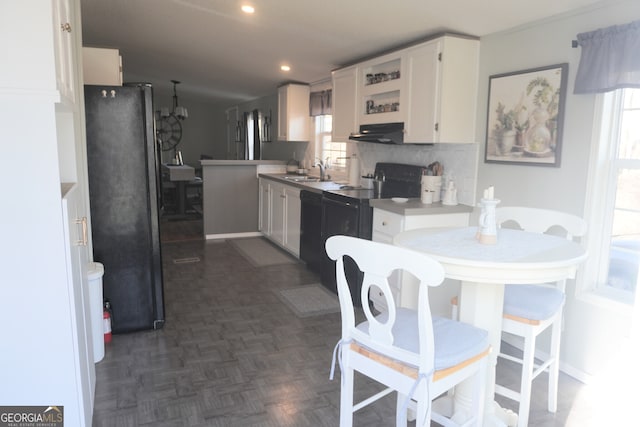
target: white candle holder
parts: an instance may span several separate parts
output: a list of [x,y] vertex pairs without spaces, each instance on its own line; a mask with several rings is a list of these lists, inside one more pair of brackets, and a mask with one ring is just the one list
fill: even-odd
[[479,205],[481,209],[479,220],[479,226],[476,238],[483,244],[496,244],[497,242],[496,206],[501,202],[497,199],[486,199],[482,198]]

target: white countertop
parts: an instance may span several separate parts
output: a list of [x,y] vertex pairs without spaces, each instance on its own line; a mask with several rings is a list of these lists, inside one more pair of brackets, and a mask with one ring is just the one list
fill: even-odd
[[238,166],[261,165],[286,165],[286,162],[281,160],[214,160],[200,160],[201,166]]
[[415,215],[445,214],[458,213],[469,213],[473,211],[473,207],[460,204],[452,206],[446,206],[439,202],[428,204],[423,204],[419,198],[411,199],[404,203],[397,203],[389,199],[371,199],[369,202],[371,207],[406,216]]

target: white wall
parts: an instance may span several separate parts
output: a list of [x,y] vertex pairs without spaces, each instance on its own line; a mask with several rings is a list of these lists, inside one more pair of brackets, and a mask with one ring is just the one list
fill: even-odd
[[[237,105],[238,109],[238,113],[240,117],[247,112],[251,112],[255,109],[259,110],[265,115],[271,114],[272,125],[271,134],[271,142],[264,142],[262,145],[262,154],[261,156],[263,160],[282,160],[286,161],[294,157],[298,160],[303,159],[305,151],[308,145],[308,142],[281,142],[277,140],[278,131],[277,127],[278,121],[278,101],[276,88],[274,88],[274,93]],[[224,117],[224,109],[218,114]],[[221,135],[226,135],[226,133],[218,134],[217,138]]]
[[[624,23],[640,18],[640,1],[628,0],[606,7],[600,7],[526,26],[510,31],[481,38],[477,139],[481,142],[478,169],[478,190],[494,184],[497,197],[503,206],[519,205],[555,209],[585,216],[584,206],[591,145],[595,95],[572,95],[581,50],[570,46],[578,33]],[[561,63],[569,63],[569,74],[561,158],[561,166],[557,168],[492,164],[484,163],[484,149],[489,75]],[[566,368],[573,368],[588,374],[595,374],[618,345],[621,337],[630,324],[629,312],[617,310],[587,299],[585,294],[571,282],[568,286],[562,356]]]

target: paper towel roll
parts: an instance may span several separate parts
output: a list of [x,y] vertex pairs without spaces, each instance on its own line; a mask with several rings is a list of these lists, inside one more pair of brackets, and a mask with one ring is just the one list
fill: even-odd
[[350,158],[349,171],[349,182],[348,180],[350,186],[360,186],[360,164],[359,160],[355,154]]

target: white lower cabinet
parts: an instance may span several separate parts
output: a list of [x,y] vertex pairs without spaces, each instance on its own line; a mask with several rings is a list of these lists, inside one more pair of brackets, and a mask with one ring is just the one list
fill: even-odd
[[283,244],[285,249],[299,257],[300,249],[300,224],[301,211],[300,190],[294,187],[285,185],[284,188],[284,215],[285,213],[284,222]]
[[74,309],[70,310],[71,325],[75,334],[74,349],[74,363],[80,374],[75,377],[77,389],[80,390],[79,396],[84,413],[80,417],[88,423],[91,419],[96,378],[93,348],[93,337],[91,328],[89,292],[85,278],[87,277],[88,253],[86,249],[88,242],[88,231],[87,217],[83,215],[81,196],[78,184],[62,184],[62,213],[64,221],[65,253],[68,274],[68,288],[69,298]]
[[261,178],[259,184],[259,229],[263,235],[297,257],[299,257],[300,239],[300,215],[301,209],[300,194],[300,190],[296,187]]
[[262,232],[267,237],[271,235],[270,220],[270,201],[271,197],[270,194],[271,190],[270,181],[259,179],[259,207],[258,230]]
[[285,214],[285,201],[284,186],[276,183],[270,183],[270,209],[271,207],[270,226],[271,232],[269,237],[277,244],[284,247]]
[[[421,228],[456,227],[463,227],[469,224],[469,213],[426,214],[422,215],[401,215],[377,208],[373,208],[372,240],[379,242],[391,244],[395,236],[401,232]],[[400,306],[414,308],[417,300],[418,290],[417,282],[414,278],[395,271],[389,279],[389,284],[395,299]],[[379,311],[387,311],[387,304],[381,291],[371,291],[369,297],[375,308]],[[433,298],[430,292],[430,301],[433,314],[440,314],[439,306],[444,306],[445,299],[448,308],[448,301],[447,297],[439,298]]]

